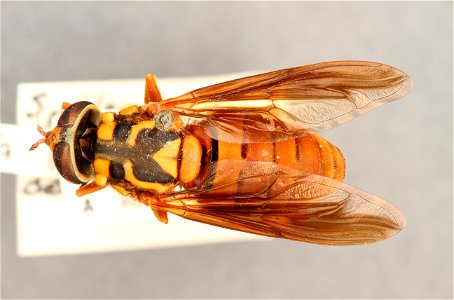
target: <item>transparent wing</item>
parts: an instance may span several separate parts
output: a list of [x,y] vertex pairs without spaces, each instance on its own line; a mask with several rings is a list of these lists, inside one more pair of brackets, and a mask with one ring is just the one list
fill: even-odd
[[[344,183],[320,175],[292,174],[280,171],[270,174],[244,176],[239,180],[233,181],[215,189],[199,187],[195,190],[178,194],[161,199],[157,202],[149,205],[159,210],[173,213],[187,219],[222,227],[266,236],[283,238],[320,244],[339,245],[350,245],[371,243],[383,240],[397,233],[404,227],[405,219],[398,209],[382,199],[359,190]],[[229,185],[239,185],[254,187],[249,194],[237,195],[230,195],[225,193]]]
[[184,116],[194,117],[207,120],[221,130],[234,127],[236,123],[245,123],[253,129],[271,131],[294,136],[303,130],[325,130],[346,122],[383,104],[402,97],[408,93],[412,85],[410,78],[403,72],[391,66],[379,63],[355,61],[323,62],[322,63],[293,68],[242,78],[198,89],[175,98],[171,98],[160,102],[160,107],[170,109]]

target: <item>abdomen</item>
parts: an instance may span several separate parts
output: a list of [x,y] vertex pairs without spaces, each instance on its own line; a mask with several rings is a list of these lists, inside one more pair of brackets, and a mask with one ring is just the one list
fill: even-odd
[[[237,196],[252,194],[260,190],[261,182],[265,186],[270,174],[279,170],[286,172],[300,172],[321,175],[343,181],[345,174],[345,161],[340,151],[336,146],[317,135],[309,132],[297,138],[274,142],[270,133],[265,133],[261,139],[262,143],[249,143],[246,139],[242,144],[223,142],[210,137],[205,133],[206,127],[200,126],[193,126],[186,129],[200,142],[202,154],[200,160],[200,168],[195,179],[185,184],[185,188],[193,188],[209,194],[229,194]],[[182,151],[192,151],[183,147]],[[185,165],[185,160],[180,163]],[[212,127],[207,130],[214,130]],[[191,166],[186,168],[193,169]]]

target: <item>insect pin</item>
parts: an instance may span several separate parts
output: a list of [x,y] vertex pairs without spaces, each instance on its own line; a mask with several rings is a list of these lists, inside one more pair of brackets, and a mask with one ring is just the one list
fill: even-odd
[[338,61],[321,63],[271,72],[229,81],[198,89],[174,98],[162,100],[153,75],[146,75],[145,104],[129,106],[118,113],[108,112],[101,113],[94,103],[84,101],[63,105],[64,110],[55,128],[47,133],[38,128],[44,137],[32,146],[32,150],[44,142],[50,147],[57,170],[67,181],[81,185],[77,192],[79,197],[110,186],[123,195],[128,196],[150,207],[160,222],[168,223],[168,213],[199,222],[260,235],[328,245],[350,245],[371,243],[391,237],[404,227],[405,218],[397,208],[379,197],[366,193],[343,182],[345,174],[345,160],[337,147],[314,132],[326,130],[348,121],[381,105],[402,97],[408,93],[412,85],[410,78],[400,70],[385,64],[357,61]]

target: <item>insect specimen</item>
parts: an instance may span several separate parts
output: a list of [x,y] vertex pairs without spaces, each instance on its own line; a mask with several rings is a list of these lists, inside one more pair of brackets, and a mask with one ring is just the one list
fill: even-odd
[[340,245],[364,244],[384,240],[403,229],[405,219],[398,209],[381,198],[366,193],[344,183],[345,161],[338,148],[313,132],[323,131],[348,121],[383,104],[407,95],[412,85],[410,78],[398,69],[385,64],[357,61],[339,61],[322,63],[286,69],[238,79],[198,89],[178,97],[162,100],[153,75],[146,75],[145,104],[129,106],[118,113],[108,112],[101,113],[93,103],[84,101],[71,104],[63,103],[63,111],[55,128],[48,132],[38,129],[44,137],[33,145],[31,150],[44,142],[50,147],[56,168],[66,180],[81,185],[77,192],[79,197],[110,186],[123,195],[131,197],[150,207],[159,221],[167,223],[167,212],[188,219],[226,228],[267,236],[321,244]]

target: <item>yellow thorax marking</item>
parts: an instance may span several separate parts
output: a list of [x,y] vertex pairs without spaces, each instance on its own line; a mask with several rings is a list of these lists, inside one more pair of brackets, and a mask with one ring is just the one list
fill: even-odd
[[148,128],[153,129],[155,126],[155,122],[152,120],[146,120],[148,121],[143,121],[133,126],[132,126],[130,134],[127,140],[128,145],[133,146],[135,146],[137,137],[141,130]]
[[108,141],[113,140],[113,134],[116,126],[116,122],[110,122],[106,123],[100,123],[102,124],[98,127],[97,134],[98,138],[102,140]]
[[153,190],[160,194],[164,193],[170,190],[174,186],[172,183],[168,184],[157,183],[151,182],[145,182],[140,180],[136,178],[133,172],[133,167],[132,162],[128,160],[124,163],[125,173],[125,179],[132,183],[135,186],[150,190]]
[[181,141],[180,139],[176,139],[176,140],[169,142],[164,145],[162,149],[152,155],[151,154],[151,158],[155,160],[161,167],[167,173],[175,178],[177,177],[177,171],[178,165],[177,160],[178,158]]
[[111,112],[106,112],[101,114],[101,122],[104,123],[109,123],[114,121],[114,114]]
[[109,169],[110,165],[110,161],[105,159],[97,158],[94,161],[94,169],[96,174],[100,174],[108,178],[110,177],[110,173]]
[[[152,154],[150,158],[155,160],[161,167],[167,173],[175,178],[177,177],[178,164],[177,162],[181,140],[177,138],[176,140],[166,143],[160,150],[153,154]],[[148,121],[143,121],[133,126],[132,126],[130,134],[127,140],[128,145],[132,147],[136,145],[136,140],[139,133],[144,129],[148,128],[152,129],[156,126],[154,120],[146,120]]]
[[127,107],[119,111],[119,114],[122,115],[130,115],[136,112],[138,112],[139,108],[138,105],[134,105]]

